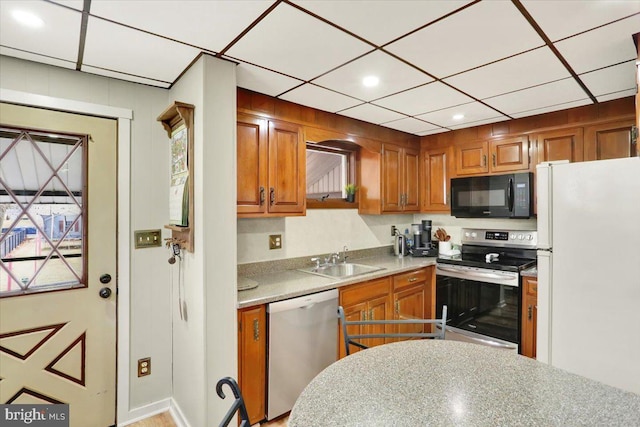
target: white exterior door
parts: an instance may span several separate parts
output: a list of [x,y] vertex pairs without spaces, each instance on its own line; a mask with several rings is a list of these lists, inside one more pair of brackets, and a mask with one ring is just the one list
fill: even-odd
[[[4,245],[0,273],[0,403],[69,403],[70,425],[76,427],[104,427],[114,425],[116,416],[116,299],[117,121],[35,108],[0,104],[0,121],[8,128],[0,136],[0,223],[3,227],[0,245]],[[20,128],[51,131],[19,134]]]

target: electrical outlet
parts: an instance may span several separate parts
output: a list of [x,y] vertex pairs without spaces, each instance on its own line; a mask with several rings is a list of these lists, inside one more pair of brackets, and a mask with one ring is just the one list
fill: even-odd
[[138,377],[146,376],[151,374],[151,364],[150,357],[146,358],[140,359],[138,361]]
[[391,236],[395,236],[397,230],[395,225],[391,225]]
[[269,249],[281,249],[282,247],[282,238],[280,234],[276,235],[270,235],[269,238]]

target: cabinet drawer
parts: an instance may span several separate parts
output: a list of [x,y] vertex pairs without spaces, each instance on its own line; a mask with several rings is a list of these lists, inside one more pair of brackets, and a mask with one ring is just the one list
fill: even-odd
[[537,296],[537,279],[535,278],[525,278],[524,282],[525,292],[528,295],[533,296]]
[[340,304],[343,306],[347,306],[366,301],[379,296],[387,296],[390,291],[390,281],[388,277],[373,280],[358,284],[348,286],[340,290]]
[[420,269],[400,274],[393,276],[393,284],[394,290],[408,286],[426,282],[427,278],[427,274],[426,269]]

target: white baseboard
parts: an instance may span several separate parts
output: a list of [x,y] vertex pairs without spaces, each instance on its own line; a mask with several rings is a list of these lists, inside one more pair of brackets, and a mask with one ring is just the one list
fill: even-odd
[[182,411],[176,401],[171,397],[169,411],[174,421],[178,427],[190,427],[190,426],[185,417]]
[[123,427],[158,414],[164,412],[168,411],[172,405],[172,399],[168,398],[146,405],[132,409],[128,414],[127,419],[123,421],[119,420],[117,424],[118,427]]

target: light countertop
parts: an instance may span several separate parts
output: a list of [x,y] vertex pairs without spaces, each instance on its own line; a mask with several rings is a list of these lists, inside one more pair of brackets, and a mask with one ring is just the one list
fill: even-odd
[[435,425],[480,426],[640,426],[640,395],[614,388],[511,352],[475,344],[444,340],[420,340],[393,343],[371,348],[346,357],[327,367],[308,385],[296,401],[289,419],[289,427],[360,426],[420,426]]
[[305,295],[391,275],[436,264],[436,257],[416,257],[406,256],[401,258],[390,255],[350,260],[352,263],[380,267],[384,269],[370,273],[356,276],[345,279],[332,279],[296,270],[288,270],[239,278],[239,282],[254,281],[258,283],[258,287],[248,290],[238,291],[238,299],[237,308],[244,308]]

